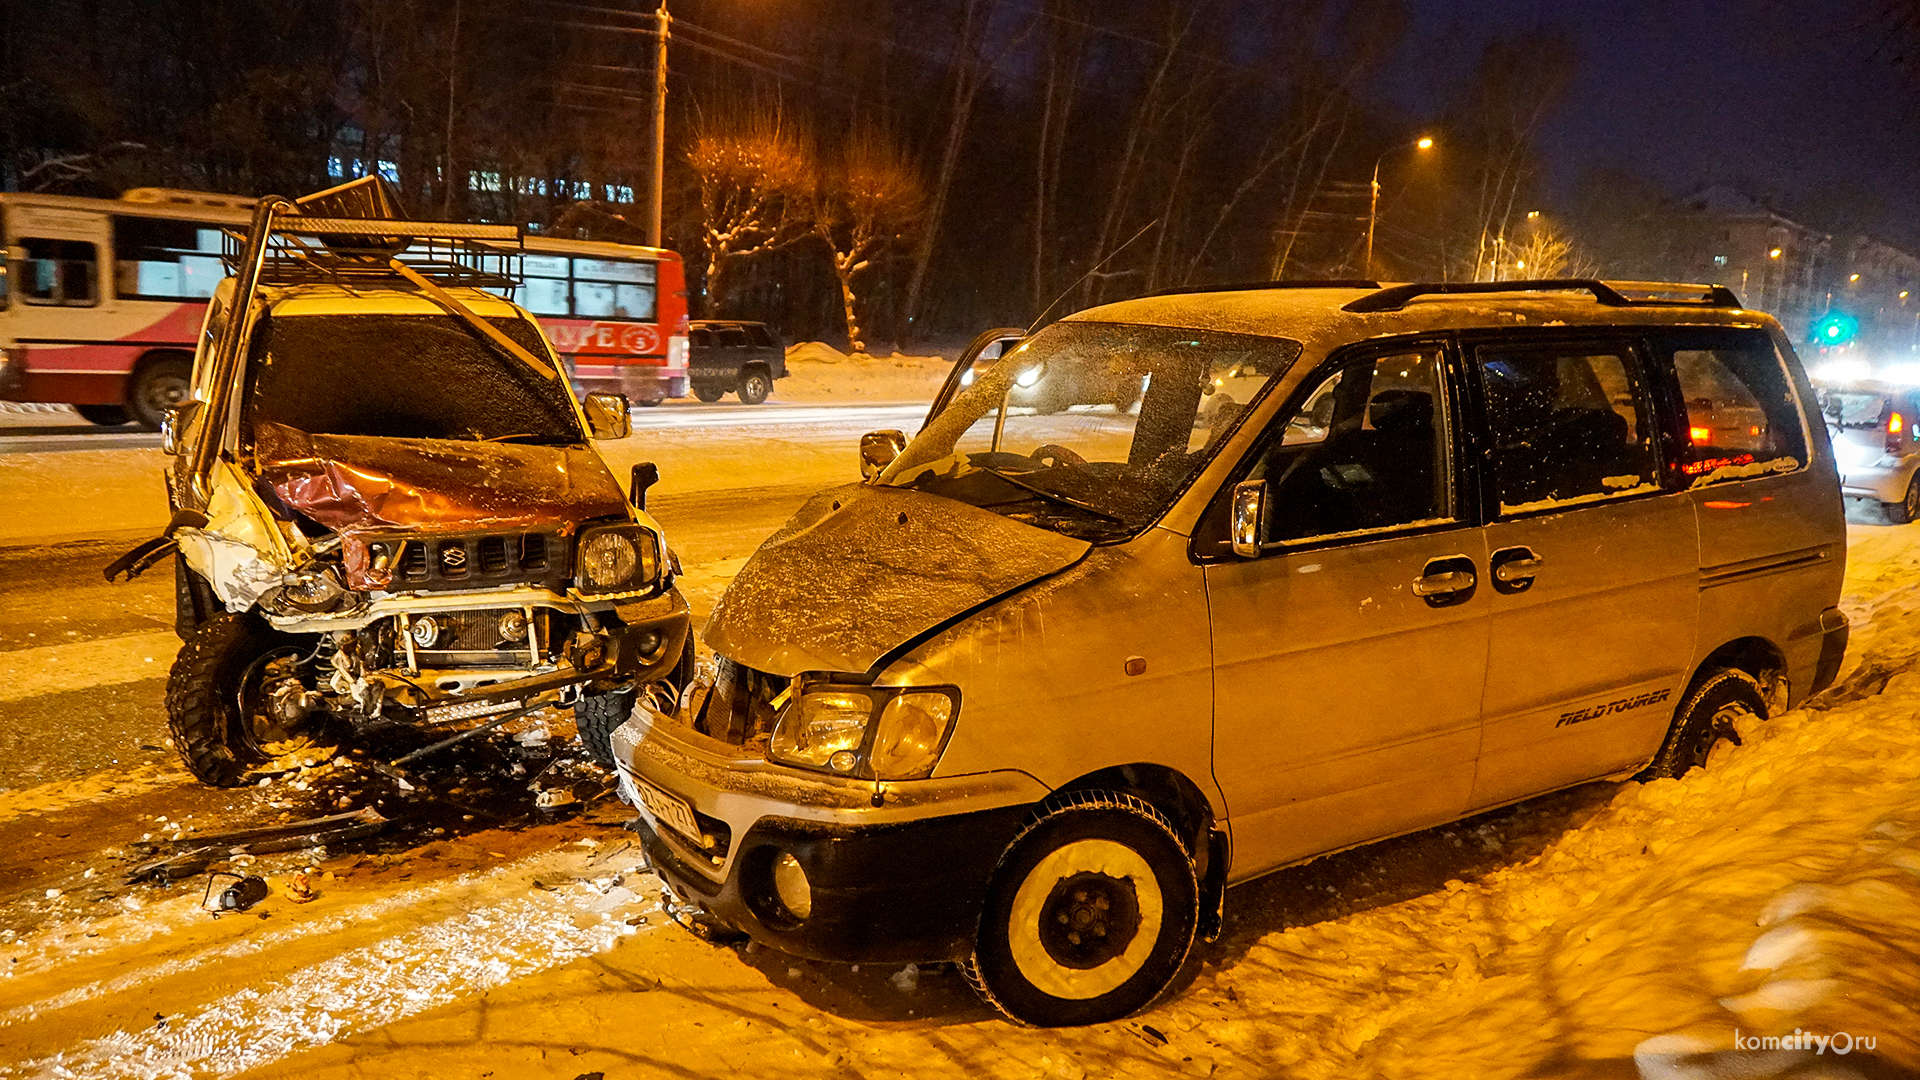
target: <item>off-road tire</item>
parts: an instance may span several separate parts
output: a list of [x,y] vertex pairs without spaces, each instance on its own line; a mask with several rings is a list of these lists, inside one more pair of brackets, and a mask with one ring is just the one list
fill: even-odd
[[1909,481],[1901,501],[1881,504],[1885,518],[1892,524],[1906,524],[1920,519],[1920,473],[1916,473]]
[[580,743],[589,760],[611,770],[615,765],[610,741],[613,732],[627,720],[633,709],[636,691],[632,686],[617,690],[597,693],[585,692],[574,705],[575,723]]
[[726,389],[704,385],[696,385],[691,388],[692,395],[701,402],[710,404],[720,401],[725,395]]
[[189,640],[200,627],[224,610],[209,584],[186,564],[184,556],[176,554],[174,558],[176,611],[175,632],[184,641]]
[[772,387],[772,378],[764,369],[748,368],[740,373],[736,389],[737,396],[743,404],[756,405],[764,402],[770,394]]
[[131,418],[126,408],[120,405],[86,404],[79,404],[74,406],[76,413],[94,425],[106,427],[121,426],[129,422]]
[[1769,716],[1763,687],[1751,674],[1735,669],[1716,669],[1700,676],[1689,688],[1675,712],[1675,718],[1665,742],[1653,760],[1636,778],[1642,781],[1680,777],[1695,767],[1703,766],[1714,747],[1721,741],[1741,742],[1734,724],[1744,713],[1764,720]]
[[249,664],[284,639],[251,613],[223,613],[205,622],[184,643],[170,670],[165,701],[170,731],[175,748],[191,773],[205,784],[229,788],[246,782],[248,767],[263,759],[249,750],[238,732],[238,684]]
[[1032,1026],[1072,1026],[1109,1022],[1149,1007],[1182,985],[1189,973],[1199,915],[1199,889],[1193,858],[1165,817],[1136,796],[1106,791],[1065,792],[1048,800],[1005,850],[991,880],[972,954],[962,971],[983,999],[1011,1019]]
[[149,431],[158,431],[169,407],[187,400],[190,393],[192,367],[190,358],[183,355],[165,354],[146,361],[138,366],[128,389],[126,409],[132,420]]

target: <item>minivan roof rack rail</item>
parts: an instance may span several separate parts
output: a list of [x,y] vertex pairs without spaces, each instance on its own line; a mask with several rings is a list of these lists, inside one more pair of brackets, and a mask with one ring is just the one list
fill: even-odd
[[[1409,301],[1421,296],[1556,291],[1587,291],[1599,303],[1607,306],[1664,305],[1687,305],[1737,309],[1742,306],[1735,294],[1725,286],[1650,282],[1608,282],[1595,279],[1565,278],[1483,282],[1459,282],[1415,283],[1390,286],[1342,305],[1344,311],[1356,313],[1372,313],[1402,310]],[[1690,299],[1669,299],[1676,296],[1684,296]]]
[[1143,298],[1218,292],[1247,291],[1276,289],[1333,288],[1358,289],[1378,289],[1382,287],[1377,280],[1353,278],[1334,279],[1292,279],[1171,287],[1144,294]]

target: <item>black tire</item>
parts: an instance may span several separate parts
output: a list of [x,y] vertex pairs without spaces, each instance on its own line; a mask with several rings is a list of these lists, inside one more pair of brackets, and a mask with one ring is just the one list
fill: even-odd
[[1191,955],[1199,916],[1197,879],[1192,858],[1166,819],[1144,801],[1126,794],[1092,791],[1054,796],[1010,844],[994,873],[966,974],[983,999],[1013,1020],[1036,1026],[1071,1026],[1110,1022],[1150,1006],[1181,984]]
[[698,400],[704,403],[714,403],[720,401],[727,391],[723,388],[706,385],[696,385],[691,388],[692,395]]
[[176,633],[184,641],[189,640],[201,626],[224,610],[209,584],[186,564],[185,558],[177,554],[174,559],[176,596]]
[[1723,741],[1741,744],[1735,724],[1744,714],[1766,719],[1769,715],[1762,686],[1751,674],[1734,669],[1715,669],[1696,680],[1681,701],[1668,736],[1652,763],[1635,778],[1642,781],[1680,777],[1695,767],[1704,766],[1714,747]]
[[169,408],[184,402],[190,397],[191,361],[186,357],[168,354],[151,359],[137,367],[128,392],[127,410],[132,419],[145,429],[157,431]]
[[1920,473],[1916,473],[1908,482],[1902,501],[1882,504],[1885,517],[1891,524],[1906,524],[1920,519]]
[[583,693],[574,706],[574,715],[579,740],[590,761],[609,769],[614,767],[610,736],[632,713],[635,695],[634,687],[625,687],[618,690],[596,693]]
[[170,671],[166,695],[168,722],[175,747],[189,770],[204,783],[222,788],[246,783],[249,768],[270,759],[269,746],[323,738],[329,733],[326,715],[318,712],[292,730],[273,720],[265,709],[265,687],[276,663],[312,652],[313,644],[277,632],[252,613],[223,613],[207,621],[186,640]]
[[126,408],[118,405],[88,405],[83,404],[74,406],[76,413],[86,420],[95,425],[108,427],[125,425],[131,419]]
[[743,404],[756,405],[764,402],[770,394],[772,387],[771,376],[762,368],[749,368],[741,371],[736,390],[739,399]]
[[640,407],[647,408],[657,407],[663,404],[665,399],[661,398],[643,398],[635,401],[634,404]]

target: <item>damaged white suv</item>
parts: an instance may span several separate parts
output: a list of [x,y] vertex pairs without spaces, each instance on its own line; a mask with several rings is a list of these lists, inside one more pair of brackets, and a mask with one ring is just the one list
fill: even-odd
[[[500,295],[512,282],[459,256],[462,245],[505,263],[519,236],[513,228],[352,219],[352,188],[301,200],[263,199],[249,242],[212,300],[194,365],[193,400],[174,414],[165,432],[173,519],[167,531],[107,569],[135,573],[177,549],[178,626],[186,643],[171,671],[166,700],[173,741],[191,772],[209,785],[241,784],[253,766],[353,727],[385,723],[450,724],[572,703],[588,755],[607,761],[607,734],[625,718],[638,685],[686,678],[688,614],[660,528],[642,509],[652,466],[636,467],[631,502],[589,440],[628,434],[626,402],[617,395],[591,395],[583,410],[535,320]],[[339,233],[347,225],[379,235]]]

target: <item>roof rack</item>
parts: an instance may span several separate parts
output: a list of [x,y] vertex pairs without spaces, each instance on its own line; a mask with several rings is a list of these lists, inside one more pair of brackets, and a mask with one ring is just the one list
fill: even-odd
[[[1651,282],[1608,282],[1595,279],[1567,278],[1485,282],[1451,282],[1403,284],[1384,288],[1343,305],[1343,310],[1355,313],[1376,313],[1402,310],[1411,300],[1421,296],[1556,291],[1587,291],[1601,304],[1608,306],[1657,306],[1684,305],[1739,309],[1741,305],[1736,295],[1726,286]],[[1664,299],[1660,297],[1685,297],[1681,299]]]
[[[522,235],[517,226],[408,221],[392,218],[312,217],[292,213],[276,216],[269,231],[259,273],[260,284],[276,286],[329,283],[343,286],[400,280],[389,261],[395,259],[436,284],[512,291],[518,285]],[[248,237],[243,233],[228,229],[224,234],[223,257],[231,273],[238,273]]]
[[1377,280],[1355,278],[1351,279],[1297,279],[1231,283],[1207,285],[1172,287],[1145,294],[1142,298],[1203,293],[1281,289],[1328,288],[1363,289],[1378,289],[1382,287]]

